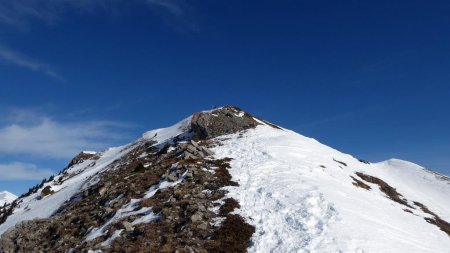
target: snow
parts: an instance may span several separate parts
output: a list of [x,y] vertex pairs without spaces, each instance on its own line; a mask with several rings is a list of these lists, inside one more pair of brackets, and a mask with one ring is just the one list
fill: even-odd
[[148,207],[144,207],[137,210],[140,199],[131,199],[131,201],[119,209],[111,219],[100,227],[98,228],[93,228],[86,237],[86,241],[90,241],[104,235],[107,231],[108,226],[113,223],[123,219],[130,216],[136,215],[145,214],[145,215],[151,213],[151,208]]
[[[162,128],[149,131],[143,134],[143,138],[148,140],[152,140],[156,141],[156,145],[160,144],[164,144],[165,142],[169,141],[175,137],[182,135],[189,135],[189,131],[191,126],[191,122],[193,115],[192,115],[188,117],[179,122],[178,123],[166,128]],[[224,107],[220,107],[210,110],[206,110],[200,112],[202,113],[210,113],[215,110],[221,109]]]
[[158,215],[153,213],[151,207],[145,207],[139,208],[139,204],[142,200],[150,198],[154,196],[158,190],[161,190],[169,187],[173,187],[179,184],[186,177],[187,171],[180,177],[180,179],[174,182],[169,182],[165,180],[153,186],[151,186],[142,199],[131,199],[129,203],[126,204],[118,210],[112,218],[100,227],[91,229],[89,233],[86,237],[86,241],[90,241],[102,236],[106,233],[109,226],[114,223],[124,219],[131,216],[140,216],[132,222],[133,226],[143,223],[148,223],[152,221],[156,220],[160,217]]
[[[353,157],[326,146],[314,140],[285,129],[276,129],[255,118],[261,125],[244,133],[218,137],[222,144],[213,149],[216,158],[232,157],[230,174],[239,183],[239,187],[227,187],[229,197],[236,198],[242,207],[235,211],[257,228],[248,252],[325,252],[353,252],[357,253],[386,252],[436,253],[449,252],[450,238],[437,227],[424,221],[424,217],[432,217],[418,208],[411,210],[414,214],[403,211],[406,207],[389,199],[374,184],[366,183],[373,187],[370,191],[355,187],[350,176],[355,176],[355,171],[378,177],[398,190],[409,202],[418,201],[445,220],[450,222],[450,181],[415,164],[397,159],[371,164],[362,163]],[[112,148],[98,154],[98,160],[87,160],[70,168],[66,172],[70,177],[60,184],[56,183],[61,176],[55,177],[54,181],[44,184],[55,190],[54,194],[40,198],[40,191],[20,200],[12,215],[0,227],[0,235],[20,221],[50,217],[62,205],[87,186],[97,183],[99,173],[113,168],[112,163],[129,152],[133,146]],[[91,228],[85,240],[89,241],[105,235],[110,224],[128,219],[133,225],[151,222],[159,218],[150,207],[139,207],[139,202],[146,198],[151,198],[159,190],[175,186],[184,180],[185,174],[176,182],[163,181],[149,188],[142,199],[133,199],[119,209],[110,220],[96,228]],[[157,145],[165,144],[177,136],[189,134],[191,116],[172,126],[147,132],[142,137],[147,140],[154,140]],[[110,245],[124,231],[118,230],[103,242],[104,246]],[[222,220],[218,219],[211,223],[218,226]]]
[[245,112],[243,111],[240,111],[234,115],[238,117],[243,117],[245,114]]
[[94,155],[98,153],[95,151],[82,151],[82,153],[87,154]]
[[[440,180],[433,174],[416,165],[398,160],[392,160],[375,164],[365,164],[350,156],[321,144],[313,139],[307,138],[291,131],[275,129],[262,124],[253,130],[249,130],[240,138],[238,134],[219,137],[224,145],[214,148],[216,158],[233,157],[230,171],[234,180],[239,182],[240,187],[228,187],[229,192],[228,197],[232,197],[239,201],[241,208],[235,212],[246,218],[248,222],[257,228],[248,252],[421,252],[449,252],[450,238],[437,227],[426,222],[423,217],[431,217],[417,208],[414,215],[403,211],[405,207],[389,199],[373,183],[370,191],[355,187],[350,176],[358,171],[381,178],[389,184],[410,201],[419,201],[445,220],[450,221],[450,187],[448,181]],[[335,161],[345,162],[346,166]]]
[[110,237],[101,244],[101,246],[108,247],[106,246],[111,246],[112,242],[117,238],[120,237],[120,236],[123,231],[123,229],[119,229],[121,230],[116,230]]
[[13,202],[16,198],[17,200],[17,196],[11,193],[6,191],[2,191],[1,193],[0,191],[0,207],[3,207],[4,204],[8,204]]
[[[41,198],[41,190],[31,195],[20,200],[12,215],[10,215],[4,223],[0,225],[0,235],[19,222],[39,218],[47,218],[54,214],[63,204],[74,196],[81,190],[98,182],[98,175],[105,170],[114,169],[110,165],[115,161],[130,152],[135,144],[140,143],[139,140],[135,143],[119,147],[110,148],[100,153],[92,151],[83,151],[88,153],[99,154],[98,160],[86,160],[69,168],[66,172],[70,177],[61,184],[57,183],[62,175],[56,176],[53,181],[46,183],[41,189],[49,185],[55,193]],[[171,127],[159,129],[145,133],[143,139],[154,139],[158,144],[162,144],[181,134],[188,134],[191,117],[188,117],[177,124]],[[133,215],[143,215],[140,220],[135,222],[135,224],[149,222],[155,218],[151,212],[151,208],[138,210],[134,213],[129,210],[135,204],[132,199],[128,206],[124,206],[116,215],[114,219],[119,219]],[[104,234],[104,230],[109,223],[100,228],[94,228],[89,235],[89,240]],[[175,186],[185,177],[183,176],[179,181],[160,185],[158,189]]]
[[192,116],[190,116],[170,127],[157,129],[144,133],[143,138],[145,139],[157,141],[155,145],[164,143],[164,142],[182,134],[187,133],[187,131],[190,127],[190,123],[192,118]]
[[37,218],[47,218],[54,214],[62,204],[73,196],[88,183],[99,173],[105,169],[114,161],[129,152],[130,146],[111,148],[105,151],[97,161],[87,160],[68,169],[66,173],[73,175],[73,176],[65,181],[61,185],[56,184],[60,176],[55,177],[54,181],[45,184],[43,188],[46,186],[50,186],[55,193],[44,197],[45,198],[40,198],[40,191],[20,200],[12,215],[10,215],[4,223],[0,225],[0,235],[6,231],[9,228],[21,221],[34,219]]

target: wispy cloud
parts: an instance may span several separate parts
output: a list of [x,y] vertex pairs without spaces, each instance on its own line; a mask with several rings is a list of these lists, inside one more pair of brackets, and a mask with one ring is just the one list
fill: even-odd
[[53,174],[52,170],[46,169],[39,169],[36,165],[29,163],[12,162],[14,163],[0,164],[0,181],[25,180],[40,180],[49,176]]
[[159,8],[175,16],[183,16],[190,7],[185,0],[136,0],[132,1],[126,0],[117,0],[113,1],[107,0],[47,0],[43,1],[37,0],[20,0],[18,1],[0,1],[0,23],[4,25],[19,27],[25,27],[29,25],[34,21],[44,22],[50,24],[57,22],[63,14],[69,11],[76,11],[82,13],[93,13],[98,10],[114,9],[123,3],[130,4],[146,4],[147,6]]
[[100,150],[112,145],[116,142],[123,139],[124,134],[121,133],[128,126],[122,123],[107,121],[89,121],[67,122],[59,121],[45,115],[33,115],[31,111],[30,113],[22,113],[18,118],[8,117],[8,122],[4,122],[0,127],[0,153],[14,155],[26,155],[34,157],[40,157],[48,159],[69,159],[82,150]]
[[178,0],[146,0],[148,4],[152,5],[156,7],[160,7],[164,9],[170,13],[178,16],[183,14],[184,12],[184,3]]
[[37,60],[29,58],[21,54],[10,49],[0,45],[0,58],[3,62],[28,69],[35,72],[40,72],[50,77],[63,81],[63,79],[53,68],[46,64]]
[[139,0],[147,3],[147,5],[159,15],[163,18],[166,23],[170,25],[178,31],[183,32],[199,32],[200,30],[199,26],[195,19],[195,8],[186,1],[182,0]]
[[103,0],[48,0],[44,1],[36,0],[20,0],[18,1],[0,1],[0,22],[5,25],[23,28],[31,23],[35,21],[44,22],[50,24],[56,22],[64,12],[74,9],[84,11],[91,11],[97,7],[102,6],[111,1]]
[[[136,0],[132,1],[126,0],[47,0],[43,1],[37,0],[24,0],[4,1],[0,0],[0,27],[11,27],[21,29],[29,29],[32,24],[38,23],[55,24],[68,12],[87,13],[91,14],[95,13],[99,10],[115,10],[120,8],[120,4],[138,4],[146,6],[150,9],[155,10],[157,14],[163,14],[164,19],[178,29],[182,27],[186,27],[191,31],[197,31],[198,27],[196,23],[192,21],[188,14],[192,9],[190,5],[184,0]],[[22,54],[7,47],[0,45],[0,60],[36,72],[41,73],[64,82],[64,79],[52,67],[45,63]]]

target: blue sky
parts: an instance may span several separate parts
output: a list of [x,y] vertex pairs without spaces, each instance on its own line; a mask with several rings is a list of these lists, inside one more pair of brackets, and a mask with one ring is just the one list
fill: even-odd
[[44,1],[24,0],[12,1],[0,0],[0,189],[20,194],[45,176],[62,170],[72,157],[81,150],[100,150],[108,146],[124,144],[136,139],[146,130],[167,126],[197,111],[221,105],[231,104],[345,152],[375,162],[394,157],[412,161],[450,176],[450,14],[450,3],[445,1],[262,1],[120,0],[52,0]]

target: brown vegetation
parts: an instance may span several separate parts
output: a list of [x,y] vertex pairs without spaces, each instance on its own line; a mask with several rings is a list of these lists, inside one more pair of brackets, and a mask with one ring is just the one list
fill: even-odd
[[357,187],[364,188],[362,189],[370,190],[371,188],[371,187],[360,180],[359,180],[352,176],[350,176],[353,180],[354,182],[351,183]]
[[387,184],[386,182],[376,177],[365,174],[361,172],[356,172],[356,175],[365,181],[371,183],[376,184],[378,185],[380,190],[387,195],[387,197],[394,201],[410,208],[414,209],[414,207],[410,206],[400,193],[397,192],[396,189]]
[[449,223],[442,219],[436,214],[428,209],[428,207],[427,207],[421,203],[416,201],[414,201],[414,204],[419,207],[422,211],[431,215],[435,217],[431,218],[423,218],[429,223],[435,225],[438,227],[448,235],[450,236],[450,223]]
[[239,203],[234,199],[232,198],[228,198],[224,200],[224,204],[220,207],[219,213],[221,216],[225,216],[230,213],[234,211],[235,209],[239,209],[240,207]]
[[215,231],[211,241],[206,246],[207,252],[227,253],[232,252],[236,253],[247,252],[249,240],[255,231],[254,227],[246,223],[242,217],[238,215],[230,214],[226,218],[222,225],[219,229]]

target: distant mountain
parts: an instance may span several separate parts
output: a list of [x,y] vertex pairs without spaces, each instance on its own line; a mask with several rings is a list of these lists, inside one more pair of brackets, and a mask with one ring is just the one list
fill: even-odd
[[3,205],[8,204],[12,202],[18,197],[11,193],[6,191],[2,191],[1,193],[0,191],[0,207],[5,206]]
[[48,179],[22,196],[0,213],[0,252],[289,252],[352,252],[356,253],[397,252],[450,252],[450,179],[409,162],[396,159],[374,163],[352,157],[311,139],[258,118],[236,107],[227,106],[217,109],[196,113],[173,126],[147,132],[139,140],[127,145],[108,149],[102,152],[83,152],[76,156],[60,174]]

